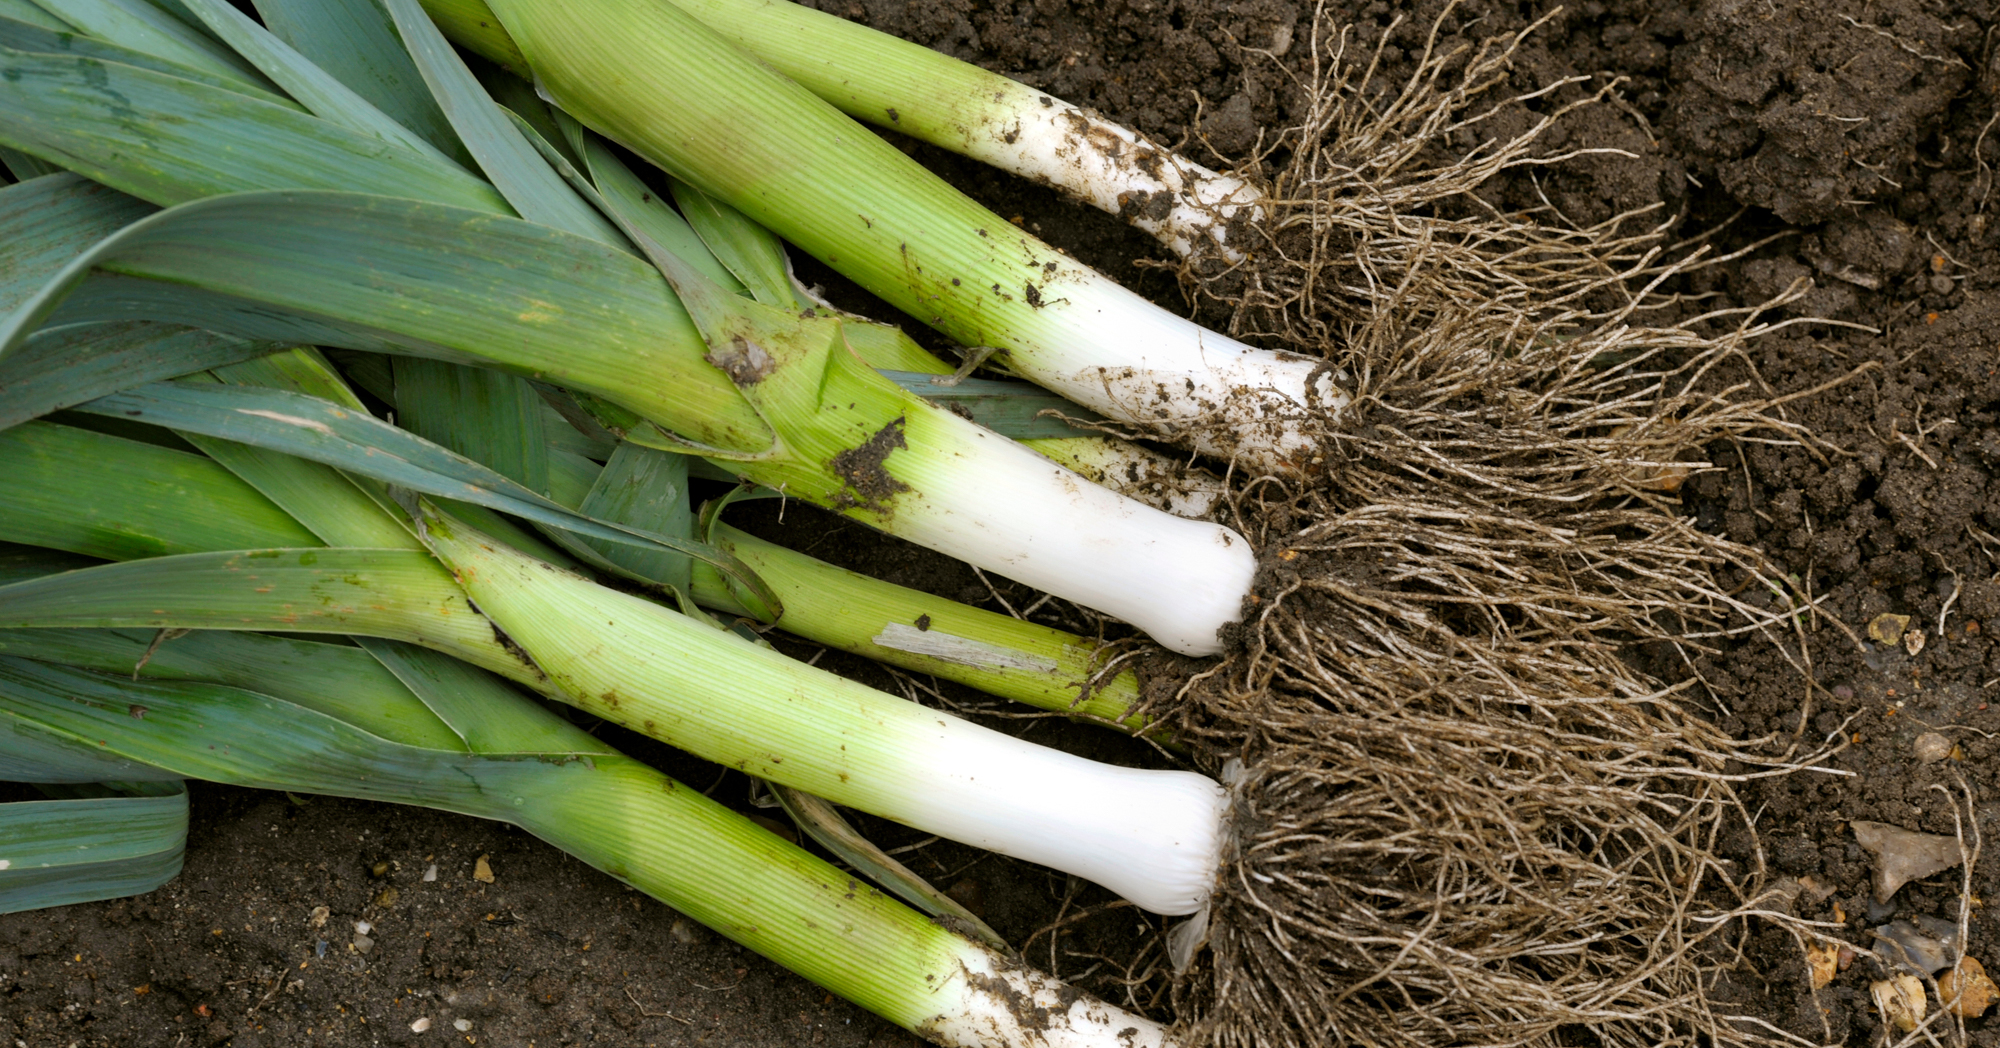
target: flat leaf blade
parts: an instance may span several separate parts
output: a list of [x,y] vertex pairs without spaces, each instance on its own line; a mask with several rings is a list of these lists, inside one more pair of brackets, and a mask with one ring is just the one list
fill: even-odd
[[542,158],[501,111],[415,0],[383,0],[409,53],[453,127],[488,178],[519,214],[528,220],[615,245],[623,245],[623,235],[578,196]]
[[450,574],[425,552],[318,548],[195,553],[110,564],[15,583],[0,589],[0,628],[92,627],[101,628],[267,630],[288,632],[355,634],[401,640],[448,653],[536,688],[544,687],[537,671],[499,642],[488,620],[472,608]]
[[271,352],[275,347],[269,343],[175,325],[140,320],[117,323],[74,325],[37,333],[19,351],[0,360],[0,430],[127,388],[238,362]]
[[143,894],[171,880],[182,868],[188,821],[188,798],[183,786],[164,796],[106,797],[0,803],[0,914]]
[[0,629],[0,654],[146,679],[206,682],[258,691],[331,716],[386,739],[429,748],[463,748],[463,740],[443,722],[390,671],[362,648],[240,631],[198,630],[165,639],[154,629]]
[[73,259],[98,242],[158,210],[154,206],[72,173],[64,172],[31,179],[0,189],[0,238],[4,238],[8,250],[0,253],[0,314],[12,312]]
[[[88,58],[41,55],[0,48],[0,144],[53,160],[89,178],[162,206],[219,194],[286,187],[366,190],[504,213],[508,206],[485,182],[459,168],[288,108],[233,92],[151,71]],[[115,108],[104,103],[111,93],[124,101]]]
[[[69,426],[32,422],[0,432],[0,476],[6,476],[5,498],[0,499],[0,539],[118,560],[211,550],[271,545],[312,546],[320,541],[283,511],[211,460]],[[85,463],[121,462],[119,470],[81,468]]]
[[473,163],[403,47],[385,10],[373,0],[253,0],[253,5],[270,31],[403,125],[461,164]]

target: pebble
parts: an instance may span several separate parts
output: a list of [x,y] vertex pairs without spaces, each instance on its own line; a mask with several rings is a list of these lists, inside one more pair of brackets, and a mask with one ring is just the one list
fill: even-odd
[[438,876],[438,865],[432,862],[428,867],[420,880],[427,883],[436,881]]
[[1938,979],[1938,985],[1941,998],[1953,1014],[1965,1018],[1980,1018],[2000,994],[2000,989],[1987,975],[1982,965],[1974,958],[1968,956],[1960,959],[1956,967]]
[[1927,998],[1923,982],[1914,976],[1905,974],[1873,983],[1870,988],[1871,994],[1884,1019],[1905,1033],[1913,1031],[1927,1010]]
[[468,1019],[462,1018],[454,1021],[454,1028],[462,1033],[469,1031],[474,1024]]
[[323,905],[314,907],[310,912],[309,919],[309,926],[313,928],[323,927],[327,922],[330,916],[330,911],[329,907]]
[[414,1032],[420,1033],[428,1031],[431,1026],[431,1020],[427,1017],[421,1017],[410,1023],[410,1029]]
[[1936,732],[1926,732],[1916,738],[1913,744],[1913,750],[1917,760],[1926,764],[1936,763],[1949,758],[1955,745],[1948,737]]
[[485,883],[494,883],[495,877],[488,860],[488,856],[484,854],[477,857],[473,874],[475,880]]

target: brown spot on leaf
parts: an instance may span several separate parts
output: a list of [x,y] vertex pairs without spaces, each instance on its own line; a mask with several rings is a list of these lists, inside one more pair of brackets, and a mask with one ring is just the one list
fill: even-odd
[[738,387],[753,385],[769,376],[776,369],[776,361],[761,346],[740,337],[735,337],[726,351],[712,351],[703,359],[726,373]]

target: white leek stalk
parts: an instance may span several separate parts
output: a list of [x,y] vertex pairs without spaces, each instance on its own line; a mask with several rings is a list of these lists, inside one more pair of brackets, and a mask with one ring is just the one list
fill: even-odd
[[1101,884],[1147,910],[1167,914],[1193,913],[1208,899],[1220,867],[1228,795],[1213,781],[1192,772],[1116,768],[1038,746],[816,669],[635,596],[615,591],[505,547],[445,517],[424,515],[426,539],[457,575],[470,598],[571,702],[590,712],[721,764],[963,843],[1061,869]]

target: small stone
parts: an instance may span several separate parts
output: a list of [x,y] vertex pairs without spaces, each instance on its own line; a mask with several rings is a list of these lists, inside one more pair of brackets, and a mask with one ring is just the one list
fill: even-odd
[[390,864],[385,861],[378,861],[370,866],[370,875],[376,878],[381,878],[386,876],[390,870]]
[[1944,735],[1934,732],[1926,732],[1915,739],[1913,745],[1914,755],[1919,762],[1927,764],[1936,763],[1950,757],[1954,746],[1953,742]]
[[1904,974],[1873,983],[1870,988],[1871,996],[1886,1021],[1905,1033],[1915,1030],[1927,1010],[1927,999],[1923,982],[1915,976]]
[[485,883],[494,883],[495,877],[489,864],[487,855],[483,854],[477,857],[473,874],[475,880]]
[[1914,657],[1924,649],[1926,639],[1926,635],[1922,629],[1917,629],[1906,632],[1903,636],[1903,640],[1905,649],[1909,655]]
[[1989,978],[1980,962],[1968,955],[1960,959],[1956,967],[1938,979],[1938,989],[1946,1007],[1952,1014],[1965,1018],[1980,1018],[2000,995],[2000,988]]
[[355,922],[355,931],[359,934],[369,934],[373,929],[372,923],[364,920]]
[[422,1033],[428,1031],[431,1026],[431,1020],[427,1017],[421,1017],[410,1023],[410,1028],[413,1032]]
[[469,1031],[474,1024],[468,1019],[461,1018],[454,1021],[453,1025],[455,1029],[462,1033]]
[[372,938],[364,934],[356,933],[353,942],[353,948],[358,952],[365,955],[371,952],[376,942]]
[[310,912],[309,919],[309,927],[317,929],[323,927],[330,917],[330,908],[322,905],[313,908]]
[[1892,645],[1898,642],[1906,631],[1910,620],[1910,616],[1885,613],[1877,616],[1869,622],[1867,631],[1870,638],[1880,644]]
[[436,881],[438,876],[438,867],[435,863],[431,863],[422,876],[421,880],[427,883]]

